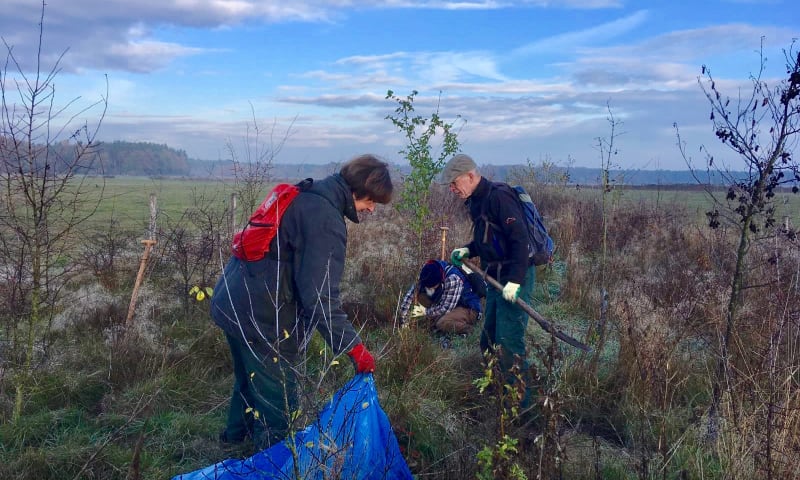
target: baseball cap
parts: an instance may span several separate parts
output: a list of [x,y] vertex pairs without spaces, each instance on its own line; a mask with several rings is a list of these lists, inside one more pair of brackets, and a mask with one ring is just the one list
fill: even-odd
[[448,161],[441,174],[439,182],[441,184],[448,184],[455,180],[458,176],[476,169],[476,164],[470,156],[465,154],[457,154]]

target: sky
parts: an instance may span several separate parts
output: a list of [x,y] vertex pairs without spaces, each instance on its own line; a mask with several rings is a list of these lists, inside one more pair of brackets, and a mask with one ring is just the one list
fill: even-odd
[[[602,167],[605,158],[597,142],[611,139],[610,114],[616,122],[612,165],[623,169],[684,170],[688,167],[678,147],[675,124],[693,165],[703,165],[702,145],[733,170],[741,165],[717,141],[709,118],[710,108],[698,81],[703,66],[710,68],[719,89],[734,98],[751,88],[749,76],[759,71],[761,50],[767,59],[763,78],[775,86],[785,72],[784,52],[800,34],[800,2],[775,0],[630,1],[626,0],[362,0],[47,0],[45,8],[39,0],[2,0],[0,52],[5,60],[9,49],[29,79],[36,68],[40,18],[44,18],[40,59],[43,72],[59,66],[54,80],[56,105],[65,105],[63,118],[99,127],[98,138],[104,142],[119,140],[163,144],[185,151],[192,158],[212,160],[251,157],[274,148],[277,163],[339,163],[361,153],[374,153],[393,163],[403,164],[404,137],[387,118],[398,105],[386,97],[389,89],[402,99],[416,91],[415,114],[428,118],[435,112],[454,127],[463,150],[481,165],[542,163],[581,167]],[[15,66],[4,61],[6,98],[13,102],[14,79],[20,78]],[[107,110],[103,110],[92,104],[107,97]]]

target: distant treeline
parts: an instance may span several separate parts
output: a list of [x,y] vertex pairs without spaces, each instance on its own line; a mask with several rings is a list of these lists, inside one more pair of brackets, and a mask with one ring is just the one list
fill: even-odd
[[[209,161],[189,158],[185,151],[154,143],[116,141],[101,144],[97,151],[100,160],[89,173],[119,176],[229,178],[234,175],[234,164],[228,160]],[[699,184],[689,170],[625,170],[620,169],[609,172],[613,185],[652,188],[683,185],[686,189],[692,189]],[[564,167],[549,165],[546,172],[547,180],[564,182],[570,185],[590,187],[600,185],[602,176],[600,168]],[[275,163],[269,173],[276,180],[297,180],[308,177],[317,178],[323,177],[338,170],[339,165],[335,163],[319,164],[287,164]],[[520,165],[489,165],[481,167],[482,173],[495,180],[504,180],[532,176],[542,181],[540,168]],[[725,183],[717,172],[701,172],[702,182],[708,184],[721,185]],[[395,170],[399,176],[409,173],[409,166],[396,165]],[[69,147],[65,146],[62,151],[58,146],[61,155],[70,155]]]
[[185,151],[171,148],[167,146],[150,143],[133,143],[116,141],[109,143],[103,143],[99,151],[102,163],[103,173],[107,175],[165,176],[186,176],[191,174],[191,163]]
[[[63,142],[52,144],[48,150],[48,158],[52,168],[59,173],[69,166],[76,168],[75,173],[80,174],[115,176],[121,175],[136,176],[190,176],[192,172],[191,161],[184,150],[177,150],[164,145],[142,142],[133,143],[129,142],[116,141],[108,143],[100,143],[94,148],[78,151],[75,145],[69,142]],[[44,164],[44,154],[40,154],[36,161]],[[81,154],[81,161],[75,162],[77,154]]]

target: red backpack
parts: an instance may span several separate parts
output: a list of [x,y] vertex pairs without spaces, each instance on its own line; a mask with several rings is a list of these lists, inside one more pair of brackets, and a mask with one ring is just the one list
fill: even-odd
[[250,217],[246,226],[234,235],[232,243],[232,254],[241,260],[250,261],[257,261],[263,259],[269,248],[272,240],[277,234],[283,214],[291,203],[300,192],[309,188],[314,181],[309,178],[295,185],[284,183],[276,185]]

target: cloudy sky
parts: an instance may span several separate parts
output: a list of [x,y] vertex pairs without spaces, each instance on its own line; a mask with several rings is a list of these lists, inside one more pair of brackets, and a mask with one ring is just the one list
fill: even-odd
[[[652,2],[621,0],[279,0],[48,0],[44,13],[42,64],[47,71],[62,53],[56,84],[56,102],[80,109],[108,94],[108,108],[98,134],[102,140],[149,141],[185,150],[192,159],[223,159],[246,153],[244,135],[258,127],[264,145],[286,140],[276,162],[285,163],[342,161],[358,153],[373,152],[399,164],[403,138],[386,118],[397,105],[385,98],[389,88],[402,98],[417,89],[416,112],[427,117],[437,108],[444,119],[457,125],[462,148],[481,164],[514,164],[546,160],[563,165],[600,167],[597,139],[609,137],[609,108],[618,121],[616,166],[638,169],[686,169],[676,145],[675,122],[695,161],[702,163],[699,147],[718,148],[709,120],[709,107],[697,82],[703,64],[709,66],[719,86],[734,97],[758,68],[761,42],[768,62],[765,77],[778,81],[785,69],[783,52],[800,33],[800,3],[795,0],[679,0]],[[0,35],[27,73],[35,64],[42,4],[39,0],[3,0]],[[92,123],[100,112],[96,107],[78,117]]]

